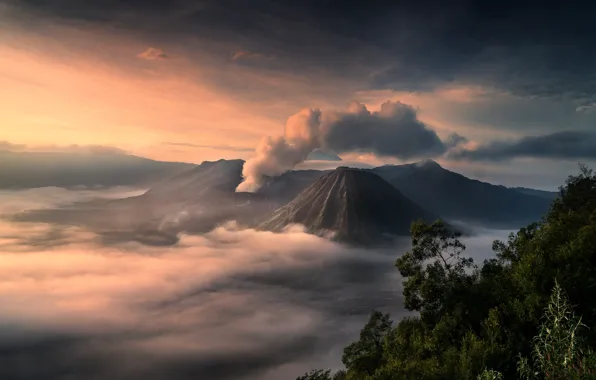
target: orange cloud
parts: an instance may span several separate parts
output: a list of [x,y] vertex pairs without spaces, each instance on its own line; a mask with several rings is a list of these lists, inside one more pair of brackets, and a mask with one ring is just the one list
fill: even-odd
[[232,61],[236,61],[244,59],[260,59],[267,58],[269,57],[263,54],[252,52],[244,50],[240,50],[235,52],[232,56]]
[[164,60],[169,58],[169,57],[162,49],[151,47],[150,47],[141,53],[137,55],[137,57],[148,60]]
[[[138,51],[147,43],[127,34],[120,34],[92,25],[80,25],[75,28],[56,25],[44,25],[42,34],[16,28],[0,38],[0,103],[4,106],[0,118],[0,140],[29,145],[99,145],[114,146],[136,154],[158,159],[197,162],[222,158],[246,158],[252,153],[224,151],[215,148],[227,146],[255,146],[261,136],[272,130],[281,129],[286,118],[298,109],[309,106],[327,106],[346,93],[330,80],[314,80],[289,72],[266,72],[261,68],[238,65],[214,53],[210,41],[196,42],[206,49],[187,50],[188,56],[181,55],[164,65],[148,65],[142,61],[162,59],[166,53],[155,47],[144,50],[139,56],[131,56],[130,51]],[[181,141],[214,148],[197,150],[162,146],[162,141]],[[257,53],[238,51],[237,59],[260,57]]]

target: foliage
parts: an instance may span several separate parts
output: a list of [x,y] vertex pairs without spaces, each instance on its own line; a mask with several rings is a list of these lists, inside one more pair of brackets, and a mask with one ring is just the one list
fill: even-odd
[[518,369],[523,379],[530,380],[545,378],[555,380],[571,380],[592,379],[596,378],[596,368],[594,361],[594,354],[588,349],[585,353],[582,347],[583,341],[578,333],[581,328],[586,326],[581,323],[581,318],[577,318],[572,311],[570,306],[558,283],[556,283],[549,304],[544,313],[544,320],[539,330],[539,334],[535,337],[532,355],[533,363],[524,357],[519,358]]
[[296,380],[332,380],[331,374],[331,370],[323,370],[319,369],[317,370],[313,370],[303,375],[298,377]]
[[339,371],[332,375],[330,370],[316,369],[318,370],[312,370],[299,377],[295,380],[346,380],[346,371]]
[[477,380],[503,380],[503,375],[499,372],[498,371],[485,369],[479,376],[478,374]]
[[[460,236],[439,220],[431,225],[420,222],[412,224],[412,249],[396,260],[396,266],[403,278],[405,307],[420,314],[416,317],[406,318],[393,326],[388,315],[374,311],[361,333],[359,339],[344,349],[343,361],[346,367],[343,379],[358,380],[387,380],[518,379],[518,364],[524,379],[594,379],[596,357],[588,347],[596,347],[596,329],[582,329],[584,338],[579,340],[577,332],[585,326],[596,327],[596,185],[596,174],[582,166],[578,175],[569,177],[547,214],[539,221],[522,228],[505,242],[495,241],[492,246],[497,256],[477,267],[470,258],[464,257],[465,246],[460,240]],[[575,315],[571,313],[570,305],[574,305]]]
[[342,360],[348,371],[361,374],[372,375],[376,369],[382,365],[384,360],[383,351],[383,344],[385,337],[392,327],[392,322],[389,318],[389,314],[383,314],[378,311],[373,311],[367,323],[361,331],[359,340],[351,344],[344,349]]
[[411,230],[413,249],[396,260],[396,266],[405,279],[404,286],[405,305],[408,310],[420,311],[422,320],[429,324],[436,323],[447,308],[451,306],[450,302],[457,302],[457,295],[462,294],[461,289],[470,285],[471,277],[466,274],[466,269],[473,267],[473,262],[471,258],[463,258],[461,254],[465,247],[459,239],[460,233],[452,232],[441,220],[429,225],[420,221],[413,223]]

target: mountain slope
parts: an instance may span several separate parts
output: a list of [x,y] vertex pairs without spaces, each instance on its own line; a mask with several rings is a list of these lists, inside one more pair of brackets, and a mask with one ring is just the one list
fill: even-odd
[[301,192],[325,174],[332,171],[308,170],[298,170],[284,173],[278,177],[270,178],[263,187],[259,189],[258,193],[284,204],[292,200]]
[[320,235],[332,232],[335,240],[361,244],[374,244],[382,240],[384,234],[408,235],[412,221],[423,219],[429,221],[434,221],[437,217],[411,201],[392,186],[375,174],[361,170],[342,167],[322,176],[289,203],[273,212],[258,228],[263,230],[280,231],[289,224],[303,224],[308,232]]
[[242,180],[242,171],[244,160],[222,160],[215,161],[206,161],[194,168],[167,179],[157,184],[147,192],[147,196],[171,197],[179,200],[184,199],[197,199],[209,194],[222,193],[234,193],[235,189]]
[[424,205],[427,209],[448,219],[479,223],[487,226],[504,227],[520,226],[538,220],[549,208],[551,200],[546,197],[538,196],[513,189],[471,179],[443,168],[431,159],[419,163],[396,166],[388,165],[369,170],[380,176],[398,189],[407,197],[416,203]]
[[559,196],[559,192],[532,189],[523,187],[513,187],[512,189],[525,194],[544,198],[551,200],[551,201],[555,199]]

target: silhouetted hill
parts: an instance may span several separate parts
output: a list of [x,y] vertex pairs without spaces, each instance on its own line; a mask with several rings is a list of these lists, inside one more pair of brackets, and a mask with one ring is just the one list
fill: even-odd
[[167,225],[173,228],[197,232],[206,231],[227,220],[235,220],[245,224],[252,224],[268,212],[275,208],[277,204],[271,205],[269,200],[261,194],[235,192],[236,188],[242,179],[243,160],[222,160],[215,161],[206,161],[192,169],[162,181],[141,196],[111,203],[111,207],[118,208],[126,207],[137,215],[145,215],[145,219],[151,224],[163,226]]
[[395,188],[375,174],[361,170],[342,167],[322,176],[289,203],[273,212],[258,228],[263,230],[280,231],[286,226],[292,224],[303,224],[308,232],[320,235],[332,233],[335,240],[361,244],[374,244],[382,240],[384,234],[408,235],[412,221],[420,219],[433,222],[437,217],[411,201]]
[[558,197],[559,196],[559,192],[548,191],[532,189],[523,187],[512,187],[511,189],[515,190],[528,195],[536,196],[541,197],[547,199],[551,201]]
[[551,199],[521,191],[468,178],[460,174],[452,172],[443,168],[437,163],[431,160],[417,163],[397,166],[387,165],[369,170],[378,175],[397,188],[407,197],[431,211],[449,220],[459,220],[497,226],[523,225],[539,219],[549,208]]
[[234,193],[236,188],[242,179],[243,160],[222,160],[215,161],[206,161],[195,167],[163,181],[157,184],[148,191],[147,195],[152,196],[171,197],[179,200],[184,198],[197,199],[210,194],[221,193]]

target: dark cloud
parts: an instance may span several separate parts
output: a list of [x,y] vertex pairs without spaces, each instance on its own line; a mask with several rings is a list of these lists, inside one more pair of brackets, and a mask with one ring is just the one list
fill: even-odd
[[[374,153],[381,156],[388,156],[403,159],[409,159],[423,157],[438,156],[446,152],[446,146],[433,130],[429,128],[417,118],[416,110],[411,106],[398,102],[387,102],[382,104],[380,110],[371,112],[364,105],[353,103],[348,113],[337,113],[326,127],[326,132],[323,137],[324,145],[337,152],[361,152]],[[461,142],[461,138],[451,141],[450,143]]]
[[454,148],[469,141],[469,139],[456,133],[451,133],[444,142],[445,147],[448,149]]
[[455,150],[449,154],[449,158],[459,159],[482,160],[491,160],[495,161],[512,159],[519,157],[544,158],[551,159],[571,159],[576,160],[587,159],[591,160],[596,159],[596,133],[592,132],[578,131],[564,131],[545,135],[537,136],[528,136],[517,140],[507,141],[498,141],[483,145],[475,149],[469,149]]
[[[545,7],[529,0],[490,3],[459,0],[446,4],[435,0],[397,2],[385,0],[373,0],[363,7],[358,2],[318,1],[229,0],[127,1],[107,0],[88,5],[75,0],[25,0],[11,2],[45,17],[75,19],[111,25],[173,42],[184,36],[199,37],[216,42],[234,42],[244,58],[254,54],[276,57],[276,67],[303,72],[321,70],[352,79],[372,88],[387,88],[399,90],[426,91],[448,82],[471,83],[496,88],[523,96],[573,99],[580,106],[594,102],[596,52],[592,49],[592,36],[596,34],[596,4],[577,1],[553,3]],[[225,59],[229,61],[230,51],[225,50]]]

